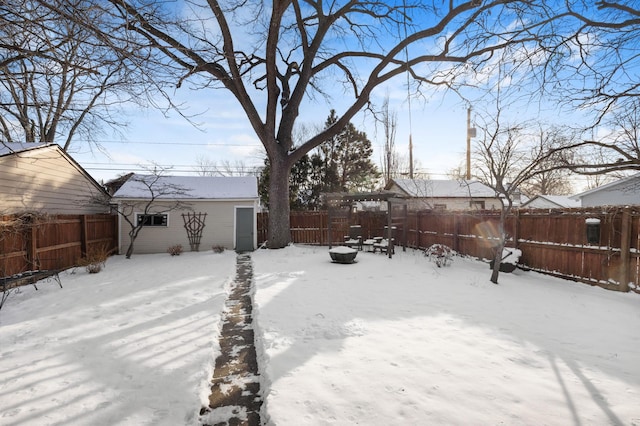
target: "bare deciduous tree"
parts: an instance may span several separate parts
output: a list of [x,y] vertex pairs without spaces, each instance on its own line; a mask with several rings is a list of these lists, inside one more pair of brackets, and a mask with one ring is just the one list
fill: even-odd
[[[75,137],[80,136],[89,141],[95,141],[95,137],[104,126],[118,127],[123,124],[121,118],[114,118],[114,112],[125,102],[140,102],[143,90],[140,68],[133,68],[128,56],[119,54],[84,26],[87,21],[97,25],[107,18],[104,11],[87,0],[75,0],[69,1],[16,0],[2,3],[0,9],[3,13],[0,28],[0,55],[3,59],[0,64],[0,142],[57,142],[67,151]],[[126,45],[120,44],[120,54],[126,50]]]
[[[557,64],[561,66],[547,69],[554,75],[548,74],[551,81],[561,79],[562,84],[554,87],[562,89],[558,92],[569,100],[579,102],[582,108],[591,108],[596,114],[597,120],[601,119],[612,109],[620,109],[626,104],[635,103],[640,96],[640,86],[637,80],[637,69],[640,64],[637,52],[637,41],[640,36],[640,7],[632,2],[609,0],[601,0],[593,2],[587,1],[568,2],[568,14],[580,24],[576,28],[574,37],[565,39],[563,43],[557,43],[555,52],[560,59],[571,58]],[[576,84],[566,85],[572,82]]]
[[387,95],[384,100],[382,106],[379,120],[384,132],[384,145],[382,163],[382,171],[384,179],[384,186],[386,186],[392,178],[396,176],[398,166],[397,161],[397,154],[395,150],[395,142],[397,126],[397,113],[389,109],[389,96]]
[[233,162],[227,160],[223,160],[219,163],[204,156],[201,156],[196,159],[196,164],[195,171],[200,176],[258,176],[261,168],[248,166],[243,160],[237,160]]
[[572,171],[590,177],[593,182],[606,180],[601,175],[608,174],[615,177],[621,177],[630,171],[640,171],[640,98],[614,107],[603,117],[604,127],[608,130],[606,134],[601,134],[598,140],[587,140],[582,142],[578,155],[581,161],[570,164]]
[[[200,88],[223,88],[239,103],[265,149],[271,166],[270,184],[269,248],[285,247],[290,240],[288,183],[291,166],[311,150],[338,133],[359,112],[370,105],[373,91],[394,78],[409,73],[418,91],[430,86],[456,86],[459,73],[473,72],[491,60],[492,54],[508,46],[526,43],[532,56],[541,49],[541,34],[556,17],[545,3],[521,0],[469,1],[452,2],[412,0],[400,2],[362,1],[339,1],[333,2],[288,0],[266,3],[260,1],[222,2],[216,0],[185,2],[182,7],[164,7],[162,3],[110,0],[114,26],[109,29],[111,36],[130,39],[137,35],[142,50],[147,47],[154,52],[151,56],[165,71],[167,80],[178,86],[188,83]],[[318,115],[324,115],[321,102],[341,87],[341,105],[337,121],[299,144],[294,144],[293,130],[302,109],[314,108]],[[328,113],[330,101],[323,106]]]
[[[538,195],[569,195],[574,193],[573,186],[571,180],[571,173],[568,169],[563,167],[557,168],[553,166],[562,166],[568,160],[575,162],[569,152],[565,152],[563,156],[555,156],[544,161],[540,166],[540,171],[528,179],[523,181],[520,187],[522,192],[531,197]],[[565,146],[576,142],[575,137],[567,132],[567,130],[553,126],[549,128],[545,128],[542,124],[538,124],[537,128],[531,137],[539,140],[538,146],[554,147]]]
[[[633,2],[601,0],[593,2],[580,0],[566,3],[568,9],[566,15],[571,18],[572,24],[567,26],[564,33],[553,46],[547,45],[549,61],[541,77],[550,89],[546,94],[581,111],[590,113],[594,118],[586,127],[589,132],[606,127],[612,132],[608,136],[587,138],[576,155],[580,160],[573,165],[572,171],[588,176],[592,182],[603,180],[597,176],[607,173],[615,173],[640,170],[640,150],[632,127],[614,121],[638,120],[633,117],[638,107],[640,96],[640,85],[637,78],[637,70],[640,64],[636,40],[640,37],[640,7]],[[619,131],[626,128],[632,132]]]
[[475,173],[481,182],[493,189],[502,202],[497,232],[497,241],[491,277],[490,281],[497,285],[503,252],[508,239],[505,228],[506,219],[514,205],[514,197],[521,189],[523,184],[537,177],[565,168],[565,161],[561,158],[573,149],[574,145],[568,144],[563,140],[541,138],[537,135],[529,133],[526,124],[509,125],[504,122],[499,102],[496,110],[486,116],[484,122],[478,125],[482,134],[476,142],[475,153]]

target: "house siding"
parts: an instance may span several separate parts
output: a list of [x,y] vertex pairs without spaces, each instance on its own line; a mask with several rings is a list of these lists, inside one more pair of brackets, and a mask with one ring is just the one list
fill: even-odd
[[108,208],[90,203],[92,197],[101,193],[100,188],[70,161],[64,155],[57,146],[47,146],[0,157],[0,211],[4,214],[13,214],[27,211],[54,214],[85,214],[108,213]]
[[[187,209],[175,210],[168,212],[168,227],[143,227],[134,244],[134,254],[164,253],[170,246],[181,244],[185,251],[191,251],[187,233],[185,229],[182,214],[191,211],[197,213],[207,213],[205,224],[200,245],[200,251],[210,250],[214,246],[222,246],[228,249],[235,249],[235,207],[254,207],[254,216],[257,211],[257,200],[213,200],[205,201],[191,200]],[[126,221],[120,220],[120,235],[119,252],[122,254],[126,252],[130,241],[128,234],[130,227]],[[150,213],[161,212],[173,204],[166,202],[156,202],[151,206]],[[141,213],[145,204],[141,201],[139,209],[135,209],[128,217],[134,223],[134,213]],[[256,236],[254,231],[254,248]]]
[[408,201],[407,205],[409,210],[415,210],[434,209],[439,205],[445,205],[447,210],[476,210],[477,208],[470,205],[470,201],[479,202],[484,202],[484,209],[488,210],[499,209],[501,208],[500,201],[494,198],[475,197],[469,198],[447,198],[429,197],[427,198],[413,198]]
[[637,182],[622,184],[617,187],[613,187],[594,192],[590,194],[584,195],[581,199],[582,207],[591,207],[613,205],[636,205],[640,204],[640,181],[635,181]]

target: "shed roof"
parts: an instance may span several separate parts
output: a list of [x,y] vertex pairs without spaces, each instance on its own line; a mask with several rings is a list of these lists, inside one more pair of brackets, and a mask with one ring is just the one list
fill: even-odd
[[552,195],[546,195],[540,194],[523,203],[521,207],[527,207],[534,203],[539,199],[548,201],[549,203],[557,205],[558,207],[571,208],[576,208],[581,206],[581,202],[573,197],[572,196]]
[[470,180],[439,180],[417,179],[393,179],[390,183],[394,183],[408,195],[412,197],[486,197],[496,198],[494,190],[478,181]]
[[157,198],[164,199],[200,199],[204,200],[217,199],[258,199],[257,177],[221,177],[199,176],[160,176],[135,174],[116,191],[112,198],[129,199],[144,199],[150,197],[150,190],[148,184],[157,178],[152,187],[156,189],[164,188],[169,190],[162,191]]

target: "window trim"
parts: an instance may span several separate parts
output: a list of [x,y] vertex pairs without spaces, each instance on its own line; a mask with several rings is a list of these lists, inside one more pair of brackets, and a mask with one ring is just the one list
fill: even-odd
[[485,200],[470,200],[469,205],[470,203],[470,208],[480,210],[484,210],[486,209],[486,205]]
[[153,217],[162,217],[161,224],[144,224],[143,227],[161,228],[165,228],[169,227],[169,213],[146,213],[137,212],[135,215],[135,223],[138,227],[141,218],[146,216]]

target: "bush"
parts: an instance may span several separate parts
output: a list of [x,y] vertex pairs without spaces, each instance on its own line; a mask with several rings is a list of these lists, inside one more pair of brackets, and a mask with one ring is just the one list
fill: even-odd
[[216,253],[223,253],[225,251],[225,247],[220,245],[216,245],[212,247],[213,252]]
[[177,245],[170,246],[167,250],[168,253],[172,256],[176,256],[180,255],[183,251],[183,247],[181,244],[177,244]]
[[452,262],[455,251],[445,245],[441,244],[434,244],[425,250],[424,254],[427,257],[439,267],[446,266]]
[[87,256],[79,261],[79,266],[85,267],[86,271],[91,274],[94,273],[99,273],[105,266],[109,255],[109,251],[105,245],[91,249],[87,254]]

